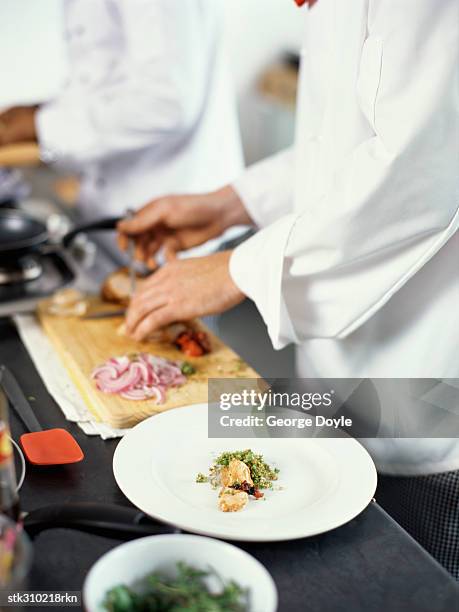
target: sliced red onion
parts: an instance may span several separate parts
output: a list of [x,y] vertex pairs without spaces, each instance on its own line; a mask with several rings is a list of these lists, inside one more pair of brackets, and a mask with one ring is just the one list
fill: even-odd
[[119,395],[125,399],[137,401],[141,401],[146,399],[149,397],[146,392],[142,389],[130,389],[132,390],[127,390],[120,393]]
[[156,402],[154,403],[160,404],[164,403],[164,402],[166,398],[166,393],[163,387],[159,386],[153,386],[149,387],[144,387],[144,393],[146,393],[147,397],[150,398],[156,398]]
[[119,357],[111,358],[108,363],[113,364],[114,366],[117,370],[119,374],[123,373],[129,368],[131,361],[128,356],[121,356],[123,357]]
[[140,401],[147,399],[153,400],[157,404],[165,403],[167,387],[183,385],[187,378],[181,372],[180,366],[176,363],[151,354],[142,353],[132,359],[128,356],[114,357],[94,370],[90,376],[95,379],[97,388],[104,393],[117,394],[126,399]]
[[117,369],[112,365],[106,364],[96,368],[91,374],[91,378],[97,379],[101,377],[108,378],[117,379],[119,375]]
[[133,389],[141,379],[141,373],[136,369],[131,367],[124,373],[117,378],[117,380],[103,380],[99,379],[100,385],[101,390],[107,393],[118,393],[122,391]]
[[150,370],[146,364],[142,362],[136,361],[137,362],[132,362],[130,366],[132,370],[137,371],[140,377],[144,383],[148,383],[151,377],[151,373]]

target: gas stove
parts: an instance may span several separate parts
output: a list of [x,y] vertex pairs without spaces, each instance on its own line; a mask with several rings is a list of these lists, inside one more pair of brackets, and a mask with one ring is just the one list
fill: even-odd
[[71,264],[63,254],[52,252],[47,254],[33,255],[28,255],[12,263],[0,264],[0,316],[10,316],[22,312],[34,310],[38,301],[48,296],[57,290],[70,284],[75,280],[75,273]]
[[11,263],[6,264],[0,260],[0,286],[9,285],[35,280],[40,277],[43,271],[43,266],[39,257],[29,255],[22,257]]

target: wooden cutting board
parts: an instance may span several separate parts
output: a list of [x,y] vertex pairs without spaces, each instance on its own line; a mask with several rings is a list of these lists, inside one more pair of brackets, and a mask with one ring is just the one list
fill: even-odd
[[[118,332],[123,321],[122,317],[93,320],[70,317],[53,316],[46,313],[46,300],[38,306],[38,316],[44,330],[54,346],[75,385],[79,391],[92,414],[101,421],[117,428],[127,428],[156,413],[175,408],[207,401],[207,384],[209,378],[259,378],[258,374],[233,351],[201,323],[198,324],[208,333],[212,348],[211,353],[198,358],[189,358],[169,343],[156,342],[136,343]],[[184,386],[168,389],[166,402],[159,406],[148,400],[140,401],[126,400],[116,395],[106,394],[97,390],[91,377],[92,370],[110,358],[135,352],[146,352],[173,360],[188,360],[196,369],[196,373],[189,377]],[[91,300],[90,311],[107,310],[112,307],[95,298]]]

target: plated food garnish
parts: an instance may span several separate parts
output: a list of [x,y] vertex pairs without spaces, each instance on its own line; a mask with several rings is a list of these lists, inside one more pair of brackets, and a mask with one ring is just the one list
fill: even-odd
[[[104,603],[104,608],[110,612],[139,612],[143,611],[178,612],[184,610],[193,610],[197,612],[247,612],[249,608],[247,590],[242,588],[235,581],[224,582],[213,570],[205,571],[196,569],[182,562],[177,562],[177,578],[171,578],[158,572],[153,573],[145,577],[136,589],[131,588],[121,585],[112,589],[107,593]],[[216,577],[223,587],[217,592],[210,591],[205,581],[212,576]]]
[[250,449],[239,451],[225,452],[217,457],[209,469],[209,475],[199,473],[196,477],[196,483],[210,483],[213,489],[221,488],[218,499],[218,508],[224,512],[236,512],[241,510],[248,504],[249,496],[257,500],[262,499],[264,495],[261,489],[272,489],[274,481],[278,479],[279,470],[268,465],[264,460],[262,455],[255,453]]
[[165,402],[167,389],[171,387],[178,387],[184,384],[189,376],[195,372],[194,367],[187,362],[173,362],[157,356],[146,353],[135,353],[117,357],[113,357],[103,364],[94,369],[91,375],[100,391],[110,394],[117,394],[126,399],[139,401],[149,399],[153,399],[158,405]]

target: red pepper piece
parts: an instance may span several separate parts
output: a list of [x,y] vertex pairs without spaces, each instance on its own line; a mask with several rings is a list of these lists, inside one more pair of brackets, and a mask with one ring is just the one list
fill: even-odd
[[205,353],[210,351],[210,344],[207,336],[204,331],[196,333],[191,330],[182,332],[176,339],[174,344],[188,356],[194,357],[201,356]]
[[204,350],[203,349],[195,340],[191,339],[191,340],[184,344],[182,348],[183,351],[187,356],[194,357],[202,356],[204,354]]

